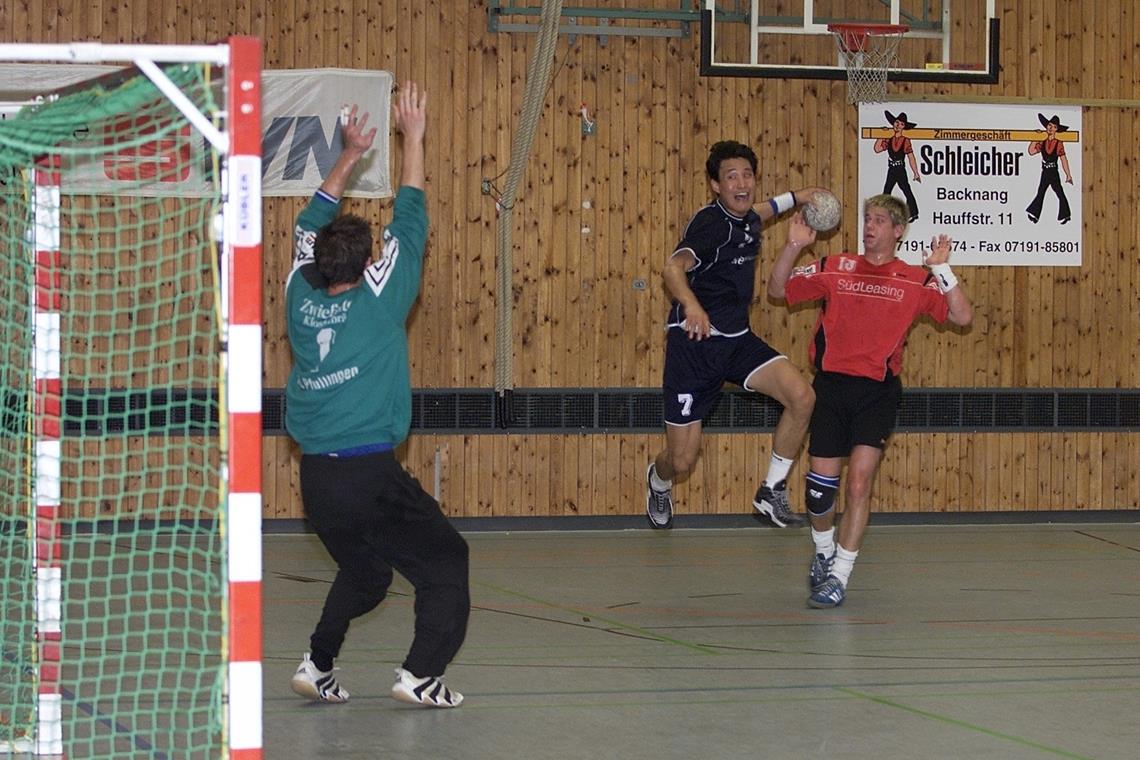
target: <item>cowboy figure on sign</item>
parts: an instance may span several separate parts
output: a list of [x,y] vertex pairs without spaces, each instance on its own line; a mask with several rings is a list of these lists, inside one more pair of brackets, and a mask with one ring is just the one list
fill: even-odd
[[917,221],[919,212],[917,202],[910,186],[910,182],[906,170],[905,162],[909,162],[914,182],[921,182],[921,175],[918,169],[910,138],[904,135],[904,130],[916,128],[917,123],[909,121],[905,112],[900,112],[897,117],[888,111],[884,112],[888,125],[893,128],[894,134],[888,138],[880,138],[875,142],[873,150],[877,153],[888,152],[888,169],[882,194],[891,194],[896,185],[900,188],[905,197],[909,214],[909,222]]
[[1057,137],[1057,133],[1067,131],[1069,127],[1061,123],[1058,116],[1054,115],[1048,119],[1040,112],[1037,117],[1045,130],[1046,136],[1044,140],[1029,142],[1028,153],[1032,155],[1040,154],[1042,159],[1042,170],[1036,195],[1026,209],[1030,222],[1038,223],[1047,189],[1052,189],[1059,201],[1058,220],[1060,224],[1067,224],[1071,218],[1071,211],[1060,178],[1059,167],[1064,169],[1065,183],[1072,185],[1073,181],[1063,143]]

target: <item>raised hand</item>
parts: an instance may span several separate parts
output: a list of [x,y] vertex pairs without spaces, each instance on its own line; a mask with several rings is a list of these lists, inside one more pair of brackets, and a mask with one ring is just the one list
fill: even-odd
[[342,138],[345,150],[361,155],[371,148],[377,131],[376,127],[366,130],[369,114],[365,112],[359,116],[357,103],[343,108],[341,114]]
[[933,266],[948,262],[952,245],[952,239],[948,236],[943,234],[932,238],[931,243],[931,250],[925,253],[923,261],[928,266]]
[[805,222],[801,211],[797,211],[790,219],[789,223],[787,243],[797,247],[803,247],[811,244],[816,241],[817,232]]
[[394,106],[394,112],[396,127],[404,136],[405,140],[417,141],[423,138],[426,127],[426,117],[427,95],[426,91],[420,91],[418,85],[413,81],[408,80],[399,88]]

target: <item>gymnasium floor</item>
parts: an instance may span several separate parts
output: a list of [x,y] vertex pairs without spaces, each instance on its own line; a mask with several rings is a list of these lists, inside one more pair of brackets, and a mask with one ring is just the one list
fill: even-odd
[[392,675],[411,641],[411,589],[399,576],[386,603],[351,629],[337,676],[353,697],[344,705],[311,704],[292,694],[288,684],[335,570],[316,538],[308,534],[268,535],[265,541],[265,749],[269,760],[324,758],[538,759],[841,758],[1137,758],[1140,748],[1140,524],[1083,522],[1079,524],[872,526],[843,607],[826,612],[805,607],[809,539],[804,529],[782,531],[745,525],[724,529],[504,532],[469,531],[473,606],[468,638],[446,677],[467,699],[458,710],[434,710],[401,704],[389,696]]

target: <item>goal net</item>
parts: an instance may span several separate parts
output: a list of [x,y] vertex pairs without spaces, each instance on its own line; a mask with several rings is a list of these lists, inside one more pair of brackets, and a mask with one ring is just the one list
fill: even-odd
[[[260,439],[249,433],[260,412],[260,326],[235,320],[235,304],[260,301],[259,238],[259,162],[259,43],[237,37],[224,45],[178,48],[0,45],[0,61],[51,60],[51,54],[133,64],[37,98],[20,108],[6,107],[0,130],[0,551],[0,758],[49,755],[75,759],[260,757],[260,652],[250,644],[259,626],[259,572],[259,471]],[[235,129],[252,123],[254,150],[240,157]],[[248,557],[235,566],[231,560],[239,540]],[[236,345],[254,356],[229,357]]]

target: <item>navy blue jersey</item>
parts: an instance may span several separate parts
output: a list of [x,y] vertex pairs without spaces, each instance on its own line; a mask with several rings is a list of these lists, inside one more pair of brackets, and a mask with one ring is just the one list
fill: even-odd
[[[749,330],[749,310],[754,296],[755,264],[760,244],[762,220],[751,208],[743,219],[733,215],[724,208],[717,199],[697,212],[687,225],[683,238],[674,251],[692,250],[698,262],[687,274],[689,286],[708,315],[715,334],[730,336],[740,335]],[[681,305],[674,300],[668,318],[668,327],[680,326],[685,316]]]

